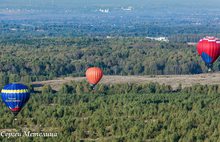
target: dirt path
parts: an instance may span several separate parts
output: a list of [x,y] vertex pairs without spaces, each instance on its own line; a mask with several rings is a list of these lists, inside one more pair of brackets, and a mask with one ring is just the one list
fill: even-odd
[[[153,82],[157,82],[161,84],[164,84],[171,85],[174,89],[178,87],[179,84],[182,84],[182,87],[186,87],[191,86],[195,84],[203,84],[201,85],[210,84],[220,84],[220,72],[216,72],[218,73],[203,74],[193,75],[165,75],[145,76],[104,76],[100,83],[106,84],[123,83],[140,83]],[[72,81],[81,81],[85,79],[85,77],[67,77],[63,78],[59,78],[55,80],[42,81],[38,82],[34,82],[31,84],[35,84],[35,86],[51,85],[51,87],[55,90],[59,90],[62,85],[62,84],[71,82]]]

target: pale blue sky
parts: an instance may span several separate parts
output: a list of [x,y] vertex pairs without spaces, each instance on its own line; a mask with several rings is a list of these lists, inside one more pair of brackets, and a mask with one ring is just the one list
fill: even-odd
[[182,6],[189,7],[195,7],[204,8],[208,7],[210,8],[214,7],[218,8],[220,4],[220,0],[0,0],[0,7],[18,8],[29,7],[46,8],[50,7],[65,8],[86,7],[84,6],[126,6],[130,5],[135,6],[144,6],[148,7],[155,6],[160,7],[158,6],[163,6],[182,7]]

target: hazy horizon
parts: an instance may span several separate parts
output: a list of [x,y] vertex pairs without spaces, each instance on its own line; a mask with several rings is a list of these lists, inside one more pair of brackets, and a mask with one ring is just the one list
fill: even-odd
[[113,0],[89,0],[91,1],[83,0],[79,0],[81,1],[75,0],[61,0],[63,1],[57,0],[21,0],[17,1],[11,0],[1,0],[0,3],[0,8],[33,8],[46,9],[50,8],[59,9],[69,9],[79,7],[101,6],[108,7],[119,7],[124,6],[145,7],[165,7],[163,6],[170,7],[175,7],[179,8],[183,7],[196,8],[217,8],[220,3],[220,1],[218,0],[196,0],[192,1],[188,0],[181,1],[171,0],[153,0],[155,1],[149,0],[125,0],[121,1]]
[[[154,31],[160,27],[167,29],[166,27],[183,27],[188,30],[188,26],[194,26],[201,29],[209,24],[212,31],[215,31],[215,27],[218,27],[220,23],[220,11],[218,7],[220,4],[220,0],[195,0],[192,2],[189,0],[180,1],[172,0],[125,0],[121,1],[113,0],[74,0],[21,0],[17,1],[13,0],[0,0],[0,20],[4,21],[11,20],[17,21],[21,20],[22,24],[26,23],[23,21],[28,20],[34,25],[34,22],[42,22],[49,21],[52,23],[63,23],[62,26],[66,26],[66,22],[69,22],[79,26],[85,25],[82,29],[89,28],[89,26],[95,27],[91,34],[97,31],[103,31],[105,28],[107,34],[111,31],[121,31],[117,29],[123,29],[127,32],[130,27],[130,31],[136,30],[137,25],[146,28],[146,24],[154,27],[150,30]],[[110,29],[106,29],[107,26]]]

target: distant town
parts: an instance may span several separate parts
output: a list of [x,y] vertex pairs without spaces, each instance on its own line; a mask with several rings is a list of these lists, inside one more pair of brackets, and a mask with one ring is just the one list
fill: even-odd
[[218,9],[213,10],[197,9],[192,10],[188,8],[177,9],[165,8],[157,8],[149,9],[130,5],[126,6],[111,7],[103,6],[85,7],[77,9],[61,9],[57,10],[51,9],[29,8],[18,8],[0,7],[0,34],[4,34],[6,33],[11,36],[19,34],[23,34],[25,36],[30,36],[34,34],[47,37],[50,36],[66,36],[70,37],[74,36],[99,36],[104,37],[108,36],[111,37],[124,36],[128,37],[133,36],[145,37],[154,40],[167,42],[174,41],[180,41],[179,35],[183,36],[187,35],[187,37],[182,37],[181,42],[195,42],[202,36],[196,37],[194,35],[213,35],[219,37],[220,25],[220,10]]

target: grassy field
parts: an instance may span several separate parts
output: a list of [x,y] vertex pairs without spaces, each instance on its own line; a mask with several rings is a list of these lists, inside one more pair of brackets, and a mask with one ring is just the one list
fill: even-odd
[[[104,76],[100,83],[107,84],[114,84],[133,83],[143,83],[156,82],[160,84],[162,84],[171,85],[174,90],[180,85],[178,84],[182,84],[182,87],[189,87],[196,84],[207,85],[219,85],[220,83],[220,72],[215,73],[200,74],[194,75],[161,75],[141,76]],[[63,78],[59,78],[55,80],[42,81],[38,82],[33,82],[32,84],[38,85],[41,86],[45,85],[49,85],[55,90],[59,90],[62,84],[68,83],[72,81],[80,81],[85,80],[85,77],[65,77]]]

